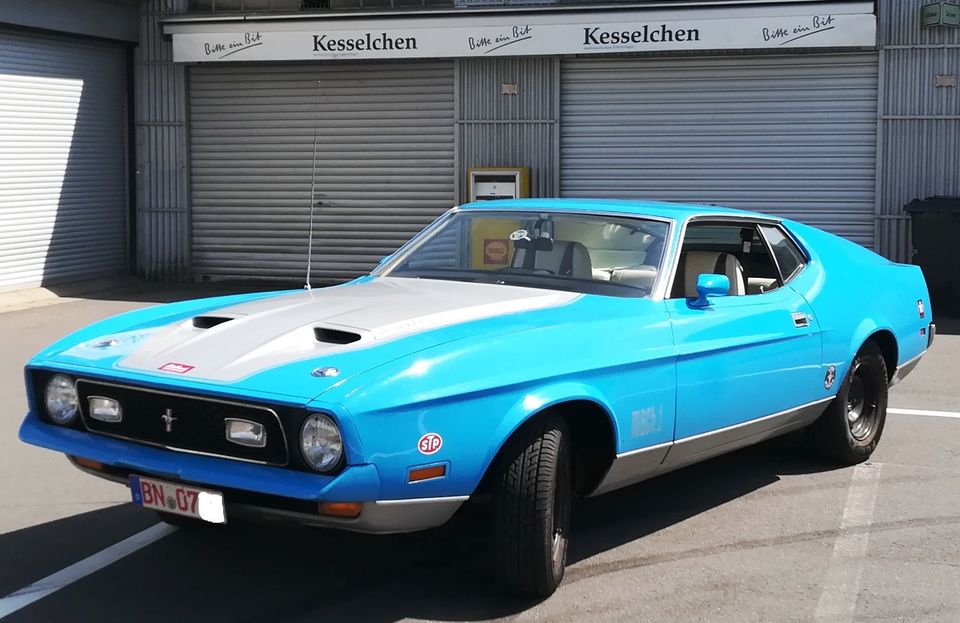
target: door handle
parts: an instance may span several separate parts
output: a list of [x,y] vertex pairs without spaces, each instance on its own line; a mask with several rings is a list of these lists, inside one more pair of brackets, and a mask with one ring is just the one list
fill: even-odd
[[792,316],[794,323],[797,328],[805,328],[809,326],[810,317],[806,313],[800,312],[793,312]]

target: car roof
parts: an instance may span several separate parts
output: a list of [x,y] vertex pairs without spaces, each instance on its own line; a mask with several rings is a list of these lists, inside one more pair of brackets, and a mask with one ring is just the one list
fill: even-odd
[[717,206],[668,202],[600,199],[552,199],[536,198],[534,199],[512,199],[474,202],[461,205],[458,209],[467,210],[483,210],[526,211],[535,210],[581,212],[612,213],[634,216],[645,216],[682,221],[692,217],[711,216],[731,217],[735,216],[758,219],[781,220],[770,215]]

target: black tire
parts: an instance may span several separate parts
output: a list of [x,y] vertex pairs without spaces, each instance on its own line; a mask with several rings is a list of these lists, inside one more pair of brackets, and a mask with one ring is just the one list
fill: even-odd
[[821,416],[809,429],[811,439],[819,452],[829,459],[847,465],[853,465],[867,460],[876,448],[882,435],[886,416],[889,378],[885,361],[879,348],[873,341],[867,341],[861,348],[854,359],[839,389],[836,397]]
[[554,592],[562,580],[566,562],[572,495],[569,433],[565,421],[559,417],[546,417],[530,423],[511,438],[500,455],[494,499],[495,512],[495,570],[498,582],[508,592],[531,597],[546,598]]

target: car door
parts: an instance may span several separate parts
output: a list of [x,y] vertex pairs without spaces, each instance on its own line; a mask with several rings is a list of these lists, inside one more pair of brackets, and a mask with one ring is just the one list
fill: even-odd
[[[809,415],[808,403],[822,399],[821,342],[817,323],[805,299],[784,284],[784,280],[756,222],[694,221],[687,227],[676,272],[675,285],[665,303],[672,323],[677,353],[677,396],[675,444],[667,458],[668,462],[689,462],[769,436],[781,429],[795,425]],[[698,272],[725,273],[732,281],[731,295],[710,297],[706,306],[697,306],[689,296]],[[708,266],[713,254],[718,254],[716,266]],[[703,259],[709,260],[706,269],[702,271]],[[691,265],[696,257],[702,266]]]

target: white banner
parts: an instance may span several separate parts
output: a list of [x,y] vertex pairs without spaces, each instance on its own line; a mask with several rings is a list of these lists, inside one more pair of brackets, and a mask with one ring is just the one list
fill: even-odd
[[[215,32],[173,32],[174,61],[180,62],[327,60],[597,54],[658,51],[838,47],[873,47],[876,43],[876,17],[866,13],[823,14],[793,16],[604,22],[556,23],[537,24],[530,14],[518,16],[517,22],[507,25],[469,25],[473,17],[459,18],[456,24],[439,27],[402,27],[397,20],[383,20],[381,27],[350,28],[334,20],[309,22],[310,30]],[[587,17],[572,15],[570,19]]]

